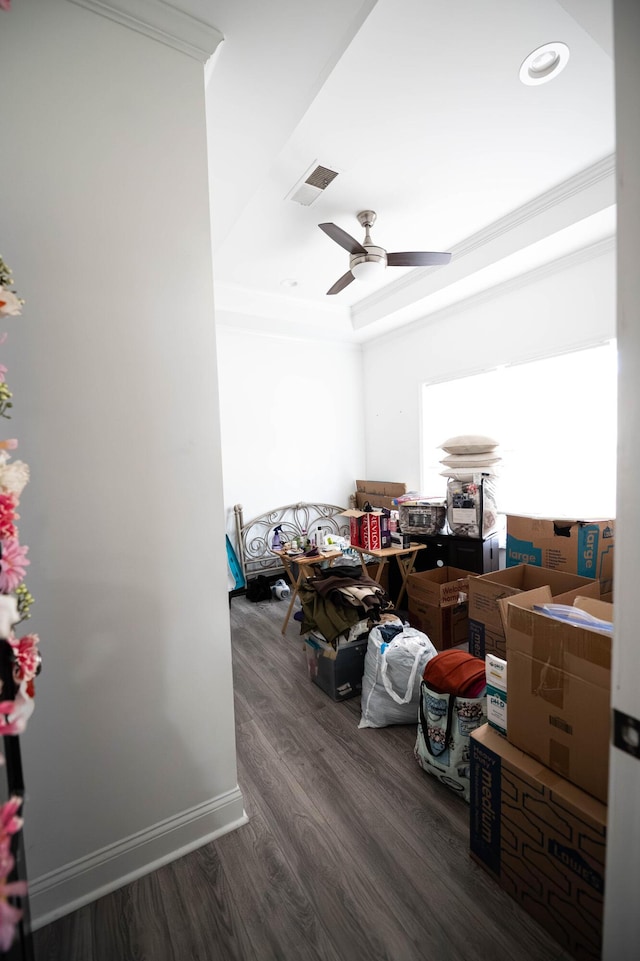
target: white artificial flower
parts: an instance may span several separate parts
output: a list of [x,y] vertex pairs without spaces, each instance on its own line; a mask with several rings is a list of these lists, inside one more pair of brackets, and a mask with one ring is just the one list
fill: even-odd
[[11,463],[6,463],[6,460],[0,459],[0,489],[6,493],[13,494],[19,499],[30,477],[30,472],[27,464],[19,460]]
[[0,287],[0,316],[17,316],[21,314],[22,308],[22,304],[19,298],[11,291],[3,287]]

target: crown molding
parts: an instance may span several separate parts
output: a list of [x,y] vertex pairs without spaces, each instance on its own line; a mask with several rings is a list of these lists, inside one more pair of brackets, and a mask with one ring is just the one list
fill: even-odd
[[464,311],[493,300],[511,292],[526,287],[543,279],[616,250],[616,236],[609,236],[587,246],[574,251],[473,294],[461,298],[446,306],[424,314],[420,317],[397,328],[366,339],[365,346],[387,342],[397,343],[399,337],[410,336],[420,329],[447,318],[458,315]]
[[272,320],[282,319],[299,323],[302,316],[306,325],[338,328],[345,327],[350,328],[350,309],[346,306],[335,304],[330,305],[272,291],[245,288],[236,284],[216,282],[214,272],[214,293],[216,310],[236,314],[243,314],[254,317]]
[[[508,235],[515,230],[535,221],[544,215],[594,188],[611,192],[611,204],[615,203],[616,154],[606,157],[494,222],[452,247],[453,261],[457,263],[465,257]],[[417,268],[356,303],[351,309],[352,322],[368,311],[383,308],[398,295],[406,291],[411,291],[428,277],[434,280],[441,271],[450,272],[450,267]]]
[[217,28],[186,13],[163,0],[68,0],[75,4],[171,47],[204,64],[213,54],[224,37]]

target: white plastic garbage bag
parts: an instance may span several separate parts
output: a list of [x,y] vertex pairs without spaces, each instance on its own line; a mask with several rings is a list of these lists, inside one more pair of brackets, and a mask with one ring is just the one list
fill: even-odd
[[438,653],[427,635],[405,624],[399,632],[387,643],[379,626],[373,628],[369,635],[362,683],[360,728],[370,727],[375,728],[396,724],[415,724],[417,720],[422,676],[427,662]]

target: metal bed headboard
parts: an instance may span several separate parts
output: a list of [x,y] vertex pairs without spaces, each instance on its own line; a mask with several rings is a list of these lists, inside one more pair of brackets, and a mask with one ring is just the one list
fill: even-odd
[[344,536],[349,534],[349,519],[339,516],[346,508],[330,504],[301,502],[273,509],[260,515],[245,523],[243,517],[243,509],[241,504],[235,504],[234,510],[238,554],[245,581],[252,575],[263,574],[267,575],[283,572],[283,567],[279,557],[272,553],[270,549],[274,528],[280,525],[285,540],[290,540],[300,535],[304,529],[309,534],[320,525],[329,533]]

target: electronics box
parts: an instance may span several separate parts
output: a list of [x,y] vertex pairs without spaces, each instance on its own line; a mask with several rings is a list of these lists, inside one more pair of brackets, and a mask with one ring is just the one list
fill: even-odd
[[438,534],[442,532],[446,524],[447,514],[446,504],[444,500],[434,500],[411,503],[401,503],[398,508],[401,531],[411,533],[417,533],[425,535]]
[[397,531],[390,531],[390,546],[393,548],[399,548],[406,549],[410,547],[411,541],[410,534]]

